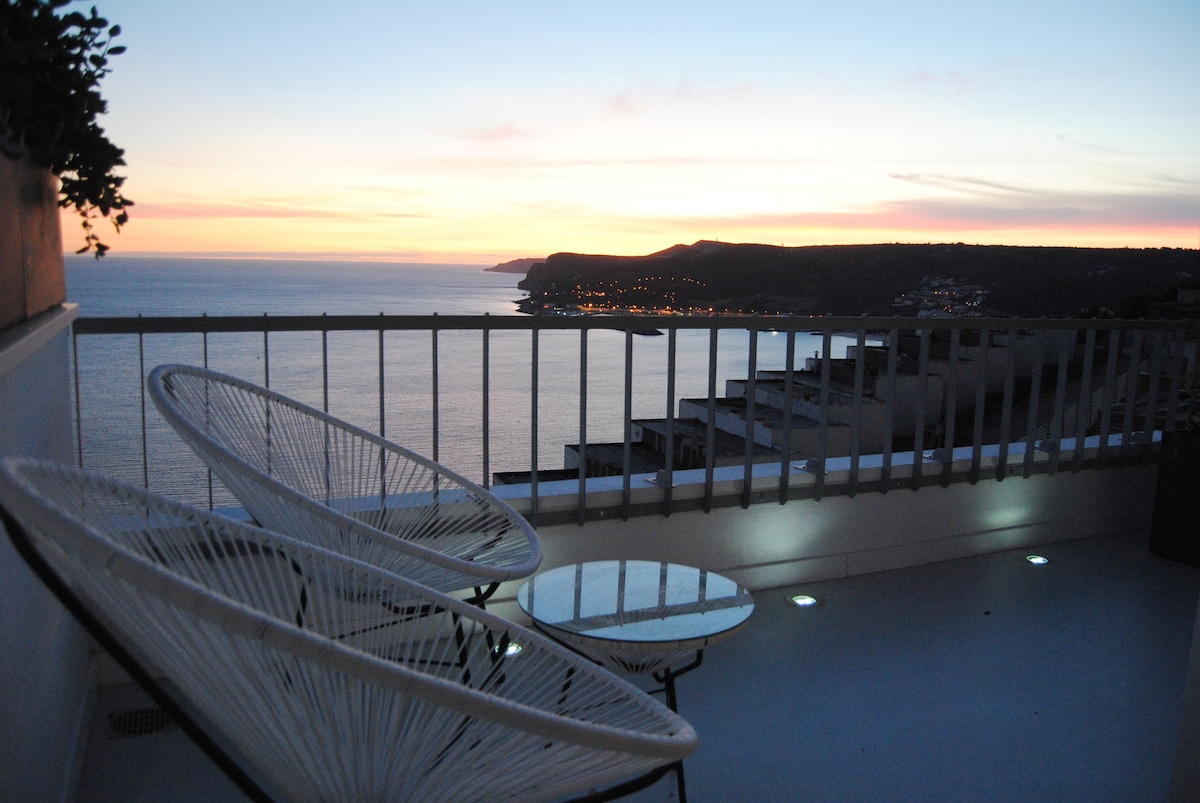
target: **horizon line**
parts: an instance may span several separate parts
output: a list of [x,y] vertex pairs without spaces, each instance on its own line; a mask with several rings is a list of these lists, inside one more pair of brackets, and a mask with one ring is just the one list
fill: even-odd
[[[628,254],[595,253],[576,251],[556,251],[545,256],[514,256],[494,253],[474,254],[440,254],[428,253],[399,255],[387,252],[339,251],[272,251],[220,250],[205,251],[193,250],[140,250],[120,251],[112,248],[106,256],[130,258],[226,259],[366,262],[397,264],[433,264],[492,267],[515,261],[528,259],[543,260],[556,253],[568,253],[592,256],[612,256],[643,257],[674,248],[694,246],[701,243],[719,243],[725,245],[754,245],[783,248],[843,247],[889,245],[959,245],[980,247],[1067,248],[1110,250],[1154,250],[1169,249],[1185,251],[1200,251],[1197,247],[1172,246],[1093,246],[1039,245],[1014,245],[1003,243],[967,243],[963,241],[902,241],[792,245],[752,242],[736,242],[701,239],[691,243],[677,243],[648,253]],[[78,254],[73,251],[64,251],[64,259],[95,260],[94,254]]]

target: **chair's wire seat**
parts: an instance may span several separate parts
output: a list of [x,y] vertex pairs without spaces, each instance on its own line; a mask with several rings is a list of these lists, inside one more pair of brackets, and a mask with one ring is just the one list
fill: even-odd
[[162,415],[263,527],[322,545],[446,592],[522,578],[534,573],[542,558],[536,532],[520,514],[490,492],[432,461],[373,434],[260,386],[202,368],[163,364],[150,372],[148,393]]
[[0,502],[19,522],[25,546],[116,640],[233,749],[272,793],[289,800],[358,801],[547,800],[618,780],[680,759],[694,751],[697,736],[685,721],[640,690],[540,635],[465,603],[329,550],[184,505],[99,475],[46,462],[11,458],[0,463]]

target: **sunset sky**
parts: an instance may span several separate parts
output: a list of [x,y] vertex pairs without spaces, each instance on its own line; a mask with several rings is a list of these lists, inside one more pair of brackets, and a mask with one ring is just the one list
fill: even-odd
[[[104,237],[115,253],[170,252],[485,263],[565,251],[638,255],[701,239],[793,245],[940,241],[1040,245],[1196,247],[1200,227],[1200,4],[1194,0],[1015,0],[1004,4],[938,0],[917,4],[863,0],[837,2],[473,2],[204,0],[94,0],[101,14],[121,25],[128,52],[115,58],[101,90],[111,105],[103,126],[126,154],[127,194],[137,202],[122,234]],[[66,248],[82,244],[77,219],[63,217]]]

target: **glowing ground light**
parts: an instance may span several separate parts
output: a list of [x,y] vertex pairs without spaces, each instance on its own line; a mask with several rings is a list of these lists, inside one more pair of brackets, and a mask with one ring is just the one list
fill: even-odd
[[790,601],[798,607],[812,607],[819,604],[819,600],[817,598],[807,595],[799,594],[791,597]]
[[1049,563],[1049,561],[1046,557],[1039,555],[1026,555],[1026,560],[1033,564],[1038,565],[1043,565]]
[[514,642],[510,642],[502,649],[500,645],[495,646],[492,651],[497,654],[503,653],[504,657],[512,657],[518,655],[523,651],[523,647],[521,645]]

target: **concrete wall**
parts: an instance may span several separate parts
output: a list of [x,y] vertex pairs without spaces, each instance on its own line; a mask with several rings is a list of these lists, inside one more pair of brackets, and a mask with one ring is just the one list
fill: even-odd
[[[6,536],[0,537],[0,786],[0,800],[13,803],[72,800],[74,796],[96,682],[96,663],[82,630],[25,566]],[[72,306],[58,308],[0,332],[0,455],[31,454],[73,463],[68,325],[78,310]]]
[[[545,556],[541,570],[579,561],[622,558],[671,561],[715,570],[757,590],[873,572],[1105,533],[1149,528],[1157,466],[1144,464],[1070,473],[1036,474],[1027,480],[1019,476],[953,484],[849,496],[832,493],[821,500],[801,499],[788,502],[714,508],[711,512],[677,510],[668,517],[651,515],[539,527]],[[553,482],[543,490],[541,510],[570,509],[576,502],[573,494],[556,495]],[[741,486],[739,466],[714,484],[716,494],[735,495]],[[632,497],[635,504],[662,497],[662,490],[636,478]],[[678,472],[673,496],[681,500],[702,492],[702,486],[686,483],[688,472]],[[767,487],[776,482],[777,466],[757,466],[754,487]],[[496,489],[524,513],[529,506],[517,487]],[[619,483],[614,490],[590,494],[592,504],[619,503]],[[844,477],[833,471],[826,478],[826,492],[833,492]],[[792,484],[812,484],[813,476],[797,471]],[[499,591],[497,602],[514,595],[519,583]],[[504,614],[520,617],[519,608],[503,608]],[[895,476],[904,476],[908,467],[897,467]]]

